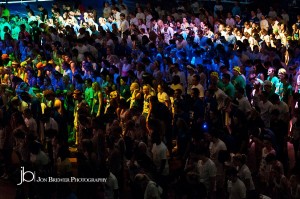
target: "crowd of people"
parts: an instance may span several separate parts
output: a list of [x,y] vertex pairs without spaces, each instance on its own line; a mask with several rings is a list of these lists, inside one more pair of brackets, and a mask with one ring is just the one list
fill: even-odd
[[[100,177],[107,179],[106,183],[25,183],[16,187],[16,198],[82,198],[87,199],[106,198],[110,199],[125,198],[147,199],[172,198],[228,198],[232,199],[257,198],[300,198],[299,160],[300,156],[300,113],[299,109],[300,75],[299,69],[300,63],[300,14],[294,22],[286,11],[277,7],[259,8],[249,10],[236,3],[228,10],[217,0],[212,11],[195,0],[189,4],[179,3],[166,6],[161,0],[155,3],[137,4],[135,9],[129,9],[123,1],[104,2],[103,15],[99,16],[94,8],[55,2],[49,11],[41,5],[37,6],[39,14],[26,5],[27,17],[13,16],[5,5],[1,5],[0,32],[0,172],[0,181],[20,182],[20,167],[36,172],[37,176],[53,176],[62,178],[76,176],[83,178]],[[70,157],[75,157],[77,161],[71,161]],[[294,149],[288,151],[288,145]]]

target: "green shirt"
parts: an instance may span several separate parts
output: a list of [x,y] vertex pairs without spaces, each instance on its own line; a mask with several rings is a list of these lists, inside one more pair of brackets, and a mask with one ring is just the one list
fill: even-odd
[[275,76],[271,77],[269,77],[271,76],[267,77],[267,80],[271,82],[272,84],[272,91],[275,91],[276,87],[276,84],[279,83],[279,78]]
[[91,86],[90,88],[86,88],[85,91],[85,100],[88,104],[91,108],[92,106],[93,99],[94,95],[94,92]]
[[231,82],[229,82],[226,86],[224,83],[223,89],[222,89],[226,95],[227,95],[232,99],[234,99],[235,93],[235,88]]
[[241,87],[239,88],[244,88],[244,90],[246,86],[246,82],[244,78],[240,75],[236,76],[233,76],[231,81],[234,87],[236,88]]
[[217,82],[217,87],[222,90],[223,90],[224,86],[225,86],[223,82],[220,80]]
[[127,85],[121,85],[120,88],[120,96],[124,98],[125,100],[129,99],[131,94],[130,91],[130,87]]
[[275,93],[279,95],[280,100],[283,101],[288,104],[288,100],[289,96],[292,96],[293,90],[292,86],[288,83],[278,82],[276,85]]

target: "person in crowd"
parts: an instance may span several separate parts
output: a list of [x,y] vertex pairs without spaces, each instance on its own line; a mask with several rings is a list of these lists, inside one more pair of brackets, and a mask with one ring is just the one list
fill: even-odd
[[233,163],[237,168],[238,174],[237,172],[238,177],[242,180],[246,187],[247,191],[247,197],[250,198],[257,198],[255,190],[255,186],[252,177],[251,172],[246,163],[247,163],[247,158],[245,154],[238,154],[233,157]]
[[239,66],[235,66],[237,67],[234,67],[232,72],[233,76],[232,75],[231,81],[235,88],[241,88],[245,89],[246,85],[246,83],[245,79],[242,75],[241,71],[239,70],[241,70]]
[[149,199],[151,198],[156,199],[160,199],[163,191],[161,187],[159,186],[153,181],[145,174],[137,174],[134,179],[134,183],[140,188],[143,194],[140,196],[143,197],[145,199]]
[[247,196],[246,187],[244,183],[241,179],[239,179],[238,175],[238,171],[233,166],[226,171],[226,174],[228,178],[228,186],[229,198],[241,199],[245,199]]

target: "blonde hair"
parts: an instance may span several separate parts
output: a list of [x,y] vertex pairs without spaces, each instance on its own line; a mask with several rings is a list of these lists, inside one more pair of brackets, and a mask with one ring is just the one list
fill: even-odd
[[130,85],[135,89],[139,89],[139,84],[136,82],[134,82]]
[[98,82],[93,82],[92,84],[93,88],[94,86],[96,91],[100,91],[101,89],[101,88]]

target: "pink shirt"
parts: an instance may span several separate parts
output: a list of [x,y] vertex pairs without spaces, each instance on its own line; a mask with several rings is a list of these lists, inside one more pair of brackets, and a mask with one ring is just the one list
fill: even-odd
[[128,72],[131,68],[131,65],[129,64],[123,64],[121,74],[123,77],[126,76],[128,76]]

